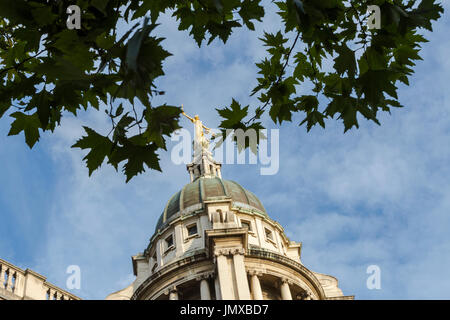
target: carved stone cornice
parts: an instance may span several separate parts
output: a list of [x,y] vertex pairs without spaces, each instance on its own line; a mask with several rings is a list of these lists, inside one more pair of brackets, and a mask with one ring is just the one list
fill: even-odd
[[300,298],[300,300],[312,300],[312,293],[310,292],[303,292],[299,294],[298,293],[297,298]]
[[172,285],[174,286],[169,286],[171,287],[167,288],[166,289],[164,292],[165,295],[169,295],[171,293],[177,293],[177,291],[178,291],[176,286]]
[[242,248],[215,248],[214,251],[214,256],[219,257],[217,256],[225,255],[223,256],[236,255],[244,255],[245,253],[245,249],[241,247]]
[[214,278],[215,272],[213,271],[209,272],[207,272],[196,276],[196,281],[207,280],[210,278]]
[[281,284],[283,284],[288,283],[286,284],[291,285],[295,282],[294,281],[288,278],[284,277],[283,276],[280,280]]
[[247,273],[251,276],[254,276],[255,275],[259,277],[261,277],[263,275],[263,271],[261,270],[253,269],[249,269],[248,271],[247,269]]
[[226,256],[231,254],[231,249],[221,249],[223,248],[219,249],[215,248],[217,249],[214,249],[214,256],[216,257],[223,256],[221,255]]
[[244,255],[245,253],[245,252],[244,248],[236,248],[232,249],[232,254],[235,255]]

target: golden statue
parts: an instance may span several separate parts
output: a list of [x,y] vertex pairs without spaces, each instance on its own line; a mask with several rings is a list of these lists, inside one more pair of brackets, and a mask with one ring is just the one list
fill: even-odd
[[[187,118],[193,123],[194,123],[195,134],[194,139],[194,145],[200,146],[207,149],[209,148],[209,140],[205,137],[204,132],[208,133],[208,135],[211,131],[211,129],[203,125],[198,115],[195,115],[194,118],[191,117],[184,112],[183,105],[181,106],[182,110],[182,114]],[[211,135],[214,137],[214,134]]]

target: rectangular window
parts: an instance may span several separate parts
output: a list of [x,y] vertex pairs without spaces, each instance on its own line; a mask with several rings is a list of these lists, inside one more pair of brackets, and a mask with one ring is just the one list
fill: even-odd
[[270,230],[266,228],[265,229],[265,233],[266,239],[273,241],[273,232]]
[[247,228],[249,230],[247,231],[252,231],[251,224],[251,222],[250,221],[242,220],[241,219],[241,224],[243,228]]
[[188,226],[187,227],[187,233],[189,237],[192,236],[197,235],[198,233],[197,225],[196,223]]
[[166,244],[166,250],[172,247],[173,247],[174,243],[173,239],[173,235],[168,236],[165,240]]

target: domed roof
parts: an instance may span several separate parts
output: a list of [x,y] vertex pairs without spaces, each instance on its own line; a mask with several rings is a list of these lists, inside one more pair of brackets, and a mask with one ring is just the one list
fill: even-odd
[[166,205],[164,210],[157,223],[155,231],[156,232],[163,227],[170,221],[181,215],[189,215],[204,211],[204,201],[209,201],[232,200],[232,208],[237,208],[246,211],[254,212],[263,215],[267,217],[267,213],[258,198],[251,192],[245,189],[239,183],[229,180],[225,180],[218,177],[201,177],[186,185],[179,191],[172,196]]

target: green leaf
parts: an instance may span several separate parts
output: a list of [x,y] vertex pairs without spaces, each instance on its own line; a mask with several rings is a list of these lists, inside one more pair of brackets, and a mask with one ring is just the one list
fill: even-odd
[[97,37],[96,40],[97,45],[101,48],[107,50],[111,49],[114,45],[115,44],[115,40],[114,36],[107,35],[106,32],[104,32]]
[[41,6],[43,7],[38,7],[33,9],[32,12],[33,17],[37,23],[40,27],[47,25],[51,25],[56,19],[57,15],[53,14],[52,11],[52,7],[50,6]]
[[385,53],[372,46],[368,48],[362,56],[361,59],[365,59],[367,63],[369,69],[374,70],[386,70],[387,66],[388,58]]
[[359,129],[359,125],[357,119],[357,113],[356,106],[353,104],[350,103],[346,104],[340,117],[343,121],[344,125],[344,132],[346,132],[352,128],[354,126],[358,127]]
[[31,149],[39,139],[40,135],[39,133],[39,129],[41,126],[37,112],[32,114],[33,115],[29,115],[19,112],[14,113],[10,116],[16,119],[11,125],[10,132],[9,130],[8,136],[15,135],[19,134],[20,132],[24,131],[26,143]]
[[118,107],[116,111],[115,116],[116,117],[120,116],[123,112],[124,110],[122,102]]
[[253,20],[262,21],[262,17],[263,17],[265,12],[263,7],[259,4],[259,1],[245,0],[241,3],[241,7],[239,11],[239,15],[240,15],[244,23],[250,30],[254,30],[254,24],[250,21]]
[[310,95],[305,95],[297,99],[298,102],[296,106],[297,109],[306,113],[306,116],[300,124],[300,126],[307,122],[307,131],[309,131],[314,125],[318,123],[325,129],[324,115],[317,110],[319,102],[316,96]]
[[83,127],[87,135],[78,140],[72,147],[73,148],[90,149],[90,152],[82,159],[86,161],[87,166],[89,170],[89,176],[97,169],[100,167],[106,157],[110,155],[112,151],[113,144],[110,139],[106,137],[99,134],[92,129],[88,127]]
[[161,171],[159,163],[159,158],[156,152],[157,147],[154,144],[142,146],[136,145],[126,145],[126,152],[128,156],[128,162],[124,166],[123,170],[126,176],[126,181],[127,183],[135,176],[145,171],[144,164],[149,168],[154,170]]
[[104,0],[92,0],[91,2],[92,6],[93,6],[105,15],[108,13],[105,11],[107,4],[108,6],[108,1]]
[[302,0],[293,0],[293,2],[297,11],[298,15],[305,14],[305,12]]
[[126,140],[127,127],[136,119],[127,115],[130,113],[126,112],[122,117],[117,124],[114,130],[113,135],[113,142],[119,142],[123,144]]
[[358,82],[361,87],[361,91],[364,93],[368,103],[375,106],[379,104],[384,98],[383,92],[387,93],[394,98],[399,99],[396,92],[397,88],[392,82],[391,78],[393,77],[394,73],[390,71],[381,71],[369,70],[358,79]]
[[36,52],[39,48],[40,40],[42,35],[41,34],[38,30],[33,30],[22,28],[18,28],[20,29],[15,30],[13,34],[14,34],[14,38],[22,40],[26,42],[26,45],[24,49],[29,52]]
[[180,128],[179,123],[179,119],[181,112],[181,108],[173,106],[164,105],[154,108],[146,109],[145,118],[148,124],[146,131],[143,135],[149,141],[153,142],[157,146],[166,150],[165,140],[164,136],[169,136],[176,130]]
[[214,5],[217,11],[221,14],[222,14],[223,10],[223,6],[221,2],[221,0],[213,0]]
[[338,55],[334,60],[334,67],[338,74],[342,75],[346,72],[350,77],[354,77],[356,73],[356,65],[355,54],[353,50],[349,49],[345,42],[343,45],[335,48]]
[[242,108],[240,104],[234,99],[232,99],[232,102],[229,108],[216,109],[221,117],[225,119],[221,122],[220,127],[225,128],[232,129],[236,129],[241,127],[241,121],[247,116],[248,112],[248,106]]
[[149,18],[145,17],[142,28],[140,30],[136,31],[132,38],[128,41],[127,46],[126,61],[127,65],[132,71],[137,72],[138,66],[138,57],[140,50],[145,38],[146,38],[155,25],[149,24]]

